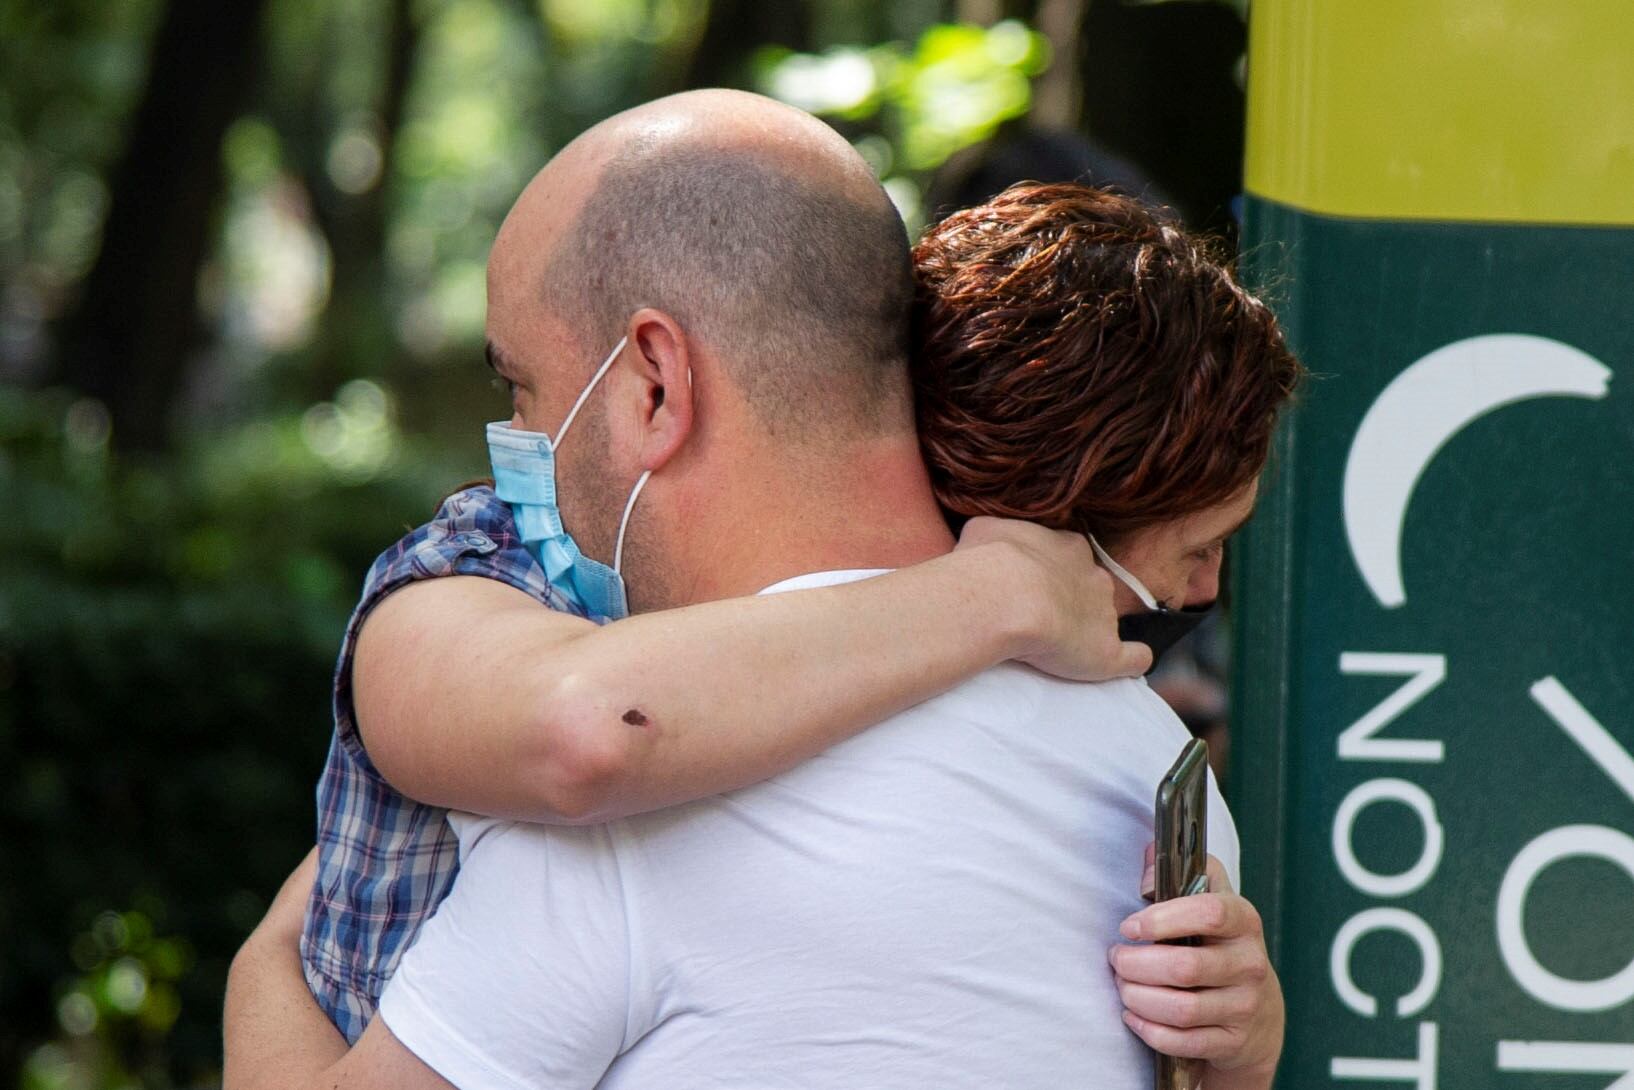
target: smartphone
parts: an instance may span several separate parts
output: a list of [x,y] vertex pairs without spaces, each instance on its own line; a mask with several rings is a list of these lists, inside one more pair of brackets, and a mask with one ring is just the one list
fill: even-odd
[[[1161,901],[1208,891],[1207,862],[1207,817],[1208,749],[1205,741],[1195,738],[1189,741],[1158,787],[1154,819],[1155,843],[1155,901]],[[1201,1060],[1176,1058],[1158,1052],[1156,1059],[1155,1090],[1196,1090],[1201,1084],[1203,1065]],[[1197,945],[1199,938],[1170,940],[1185,945]]]

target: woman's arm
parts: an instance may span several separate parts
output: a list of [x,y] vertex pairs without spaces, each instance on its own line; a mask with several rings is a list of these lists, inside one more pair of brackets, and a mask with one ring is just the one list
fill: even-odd
[[[348,1045],[315,1002],[302,973],[299,946],[304,910],[316,876],[317,852],[314,848],[284,883],[265,916],[235,956],[228,975],[223,1022],[224,1048],[224,1090],[256,1090],[261,1087],[298,1085],[297,1074],[315,1073],[346,1055]],[[312,1067],[309,1073],[291,1069],[291,1056]]]
[[594,822],[675,804],[763,780],[1001,661],[1017,659],[1063,677],[1091,680],[1142,673],[1151,660],[1145,646],[1118,642],[1111,582],[1081,536],[1014,522],[977,518],[948,555],[860,583],[709,603],[634,617],[601,627],[545,608],[522,593],[491,579],[454,577],[426,580],[394,593],[375,608],[360,633],[353,672],[357,721],[371,759],[394,787],[420,801],[489,815],[547,822]]
[[299,940],[305,907],[316,874],[317,852],[313,849],[283,885],[263,919],[234,958],[228,975],[223,1024],[223,1090],[288,1090],[304,1086],[317,1090],[373,1090],[449,1090],[450,1085],[400,1044],[378,1018],[351,1049],[309,992],[300,963]]
[[[1119,930],[1129,943],[1116,945],[1109,952],[1128,1026],[1152,1048],[1176,1056],[1206,1060],[1202,1090],[1271,1090],[1283,1043],[1286,1014],[1279,981],[1267,953],[1260,916],[1252,904],[1235,893],[1219,859],[1207,857],[1211,892],[1166,901],[1146,908],[1126,919]],[[1149,845],[1142,895],[1151,888],[1153,847]],[[1199,936],[1200,946],[1167,945],[1172,939]]]

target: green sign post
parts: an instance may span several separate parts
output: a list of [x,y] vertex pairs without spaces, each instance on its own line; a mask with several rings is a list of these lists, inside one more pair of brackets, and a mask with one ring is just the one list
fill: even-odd
[[1634,4],[1621,0],[1256,0],[1251,12],[1245,265],[1279,310],[1312,379],[1279,439],[1257,517],[1234,557],[1238,627],[1233,786],[1245,845],[1245,888],[1264,913],[1291,1012],[1281,1087],[1390,1086],[1451,1090],[1634,1090]]

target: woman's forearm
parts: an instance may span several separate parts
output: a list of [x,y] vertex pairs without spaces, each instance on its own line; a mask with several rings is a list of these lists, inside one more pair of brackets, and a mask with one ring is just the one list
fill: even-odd
[[223,1090],[252,1090],[299,1085],[345,1055],[347,1043],[316,1003],[306,983],[300,962],[299,943],[304,906],[316,873],[315,849],[285,882],[264,919],[234,958],[228,977],[223,1025],[224,1043]]
[[1005,659],[1023,659],[1062,676],[1091,678],[1140,673],[1150,660],[1145,647],[1118,643],[1110,579],[1095,564],[1083,538],[1020,523],[978,519],[954,553],[853,584],[702,604],[632,617],[601,627],[546,609],[493,579],[434,579],[397,592],[379,606],[360,636],[355,676],[358,722],[370,755],[384,776],[404,794],[428,803],[490,815],[548,822],[592,822],[683,802],[762,780]]
[[582,635],[553,656],[548,668],[559,671],[547,699],[548,730],[576,744],[582,794],[562,817],[592,822],[663,807],[763,780],[896,713],[1024,651],[1034,637],[1031,606],[975,551],[952,554],[868,581],[716,603],[631,618]]

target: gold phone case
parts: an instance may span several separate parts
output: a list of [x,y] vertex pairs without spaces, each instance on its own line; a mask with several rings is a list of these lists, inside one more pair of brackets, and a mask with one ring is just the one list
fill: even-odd
[[[1159,786],[1155,808],[1156,858],[1155,901],[1207,892],[1207,744],[1198,738],[1190,740]],[[1174,1057],[1158,1052],[1155,1065],[1155,1090],[1197,1090],[1202,1085],[1203,1061]],[[1198,938],[1175,940],[1178,944],[1197,945]]]

